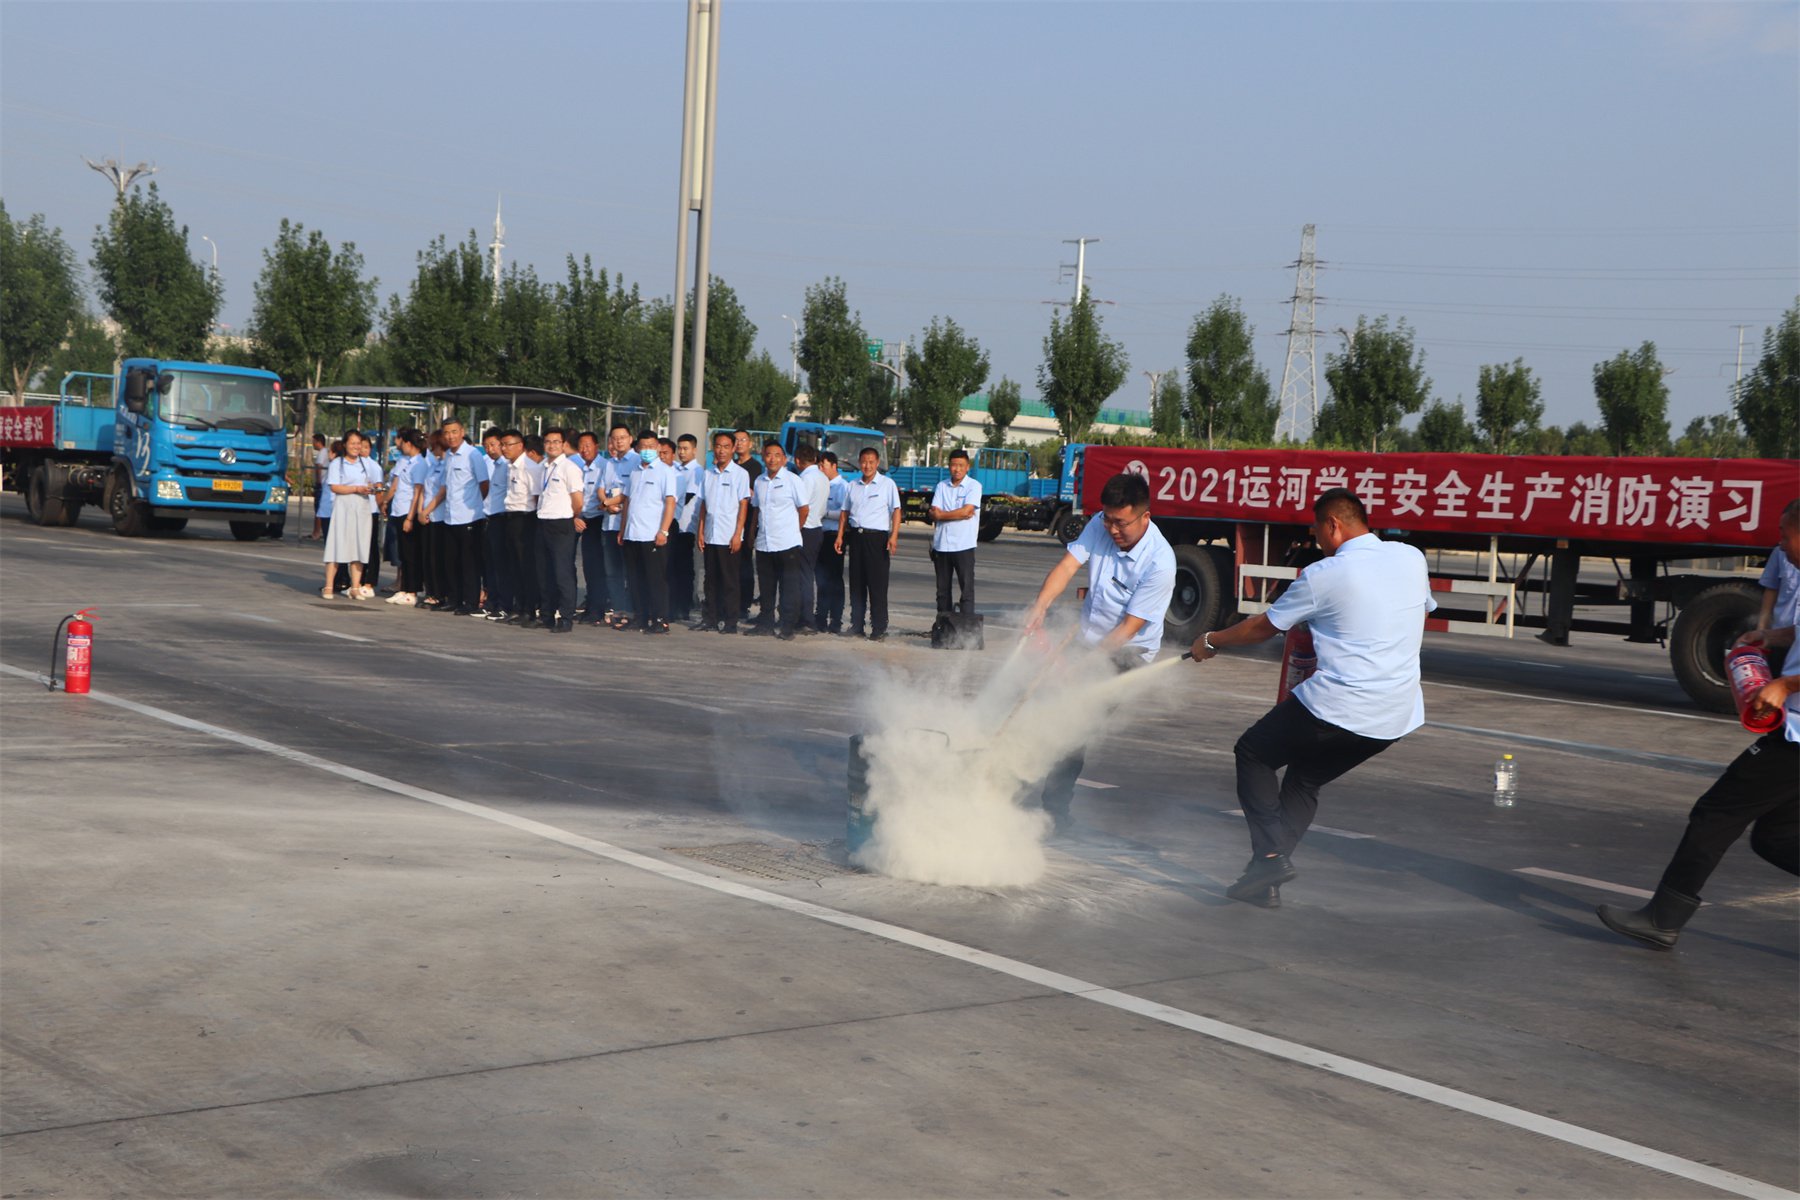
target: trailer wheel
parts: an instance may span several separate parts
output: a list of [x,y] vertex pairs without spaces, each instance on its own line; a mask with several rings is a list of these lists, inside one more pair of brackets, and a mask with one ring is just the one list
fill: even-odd
[[1086,518],[1072,509],[1067,509],[1058,514],[1053,520],[1052,529],[1054,535],[1060,543],[1066,546],[1079,538],[1087,522]]
[[1218,610],[1216,614],[1214,628],[1222,628],[1232,622],[1237,613],[1236,565],[1235,554],[1226,546],[1208,545],[1201,548],[1213,558],[1220,585]]
[[229,527],[235,540],[243,542],[255,541],[264,537],[268,527],[263,522],[235,521],[229,521]]
[[982,543],[992,542],[1000,536],[1006,524],[1004,515],[997,514],[991,516],[984,514],[981,520],[978,531],[978,541]]
[[1226,590],[1220,577],[1217,557],[1207,547],[1188,544],[1175,546],[1175,582],[1165,620],[1165,638],[1179,642],[1191,642],[1203,634],[1219,627],[1220,614]]
[[1728,714],[1736,711],[1724,665],[1724,656],[1734,640],[1753,626],[1759,609],[1759,589],[1737,583],[1726,583],[1703,590],[1680,609],[1671,628],[1669,649],[1673,672],[1685,692],[1702,709]]
[[41,526],[72,526],[79,513],[79,504],[68,501],[68,481],[66,468],[52,463],[42,463],[32,472],[27,485],[27,504],[35,523]]
[[115,471],[108,479],[105,498],[106,507],[116,533],[124,537],[142,537],[150,530],[150,505],[134,498],[129,478],[121,472]]

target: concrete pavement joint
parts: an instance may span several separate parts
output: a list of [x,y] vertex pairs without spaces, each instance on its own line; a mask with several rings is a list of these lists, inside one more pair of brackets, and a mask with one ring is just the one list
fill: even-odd
[[[1800,1193],[1490,1099],[1214,1019],[1014,959],[899,926],[713,876],[527,818],[432,791],[122,697],[94,691],[92,699],[376,788],[494,823],[676,882],[683,882],[971,965],[1287,1061],[1364,1083],[1753,1200],[1800,1200]],[[0,663],[0,673],[44,682],[38,673]]]

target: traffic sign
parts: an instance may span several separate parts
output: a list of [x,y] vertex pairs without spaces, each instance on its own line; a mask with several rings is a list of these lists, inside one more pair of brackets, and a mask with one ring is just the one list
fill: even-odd
[[867,353],[871,361],[880,361],[884,351],[884,342],[881,340],[869,340],[866,344]]

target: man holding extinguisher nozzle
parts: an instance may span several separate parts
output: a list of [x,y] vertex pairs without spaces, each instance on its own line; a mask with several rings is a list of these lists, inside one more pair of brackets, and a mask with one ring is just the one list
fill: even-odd
[[[1747,633],[1739,644],[1760,645],[1774,663],[1777,651],[1785,651],[1784,673],[1763,685],[1750,709],[1783,711],[1786,719],[1740,753],[1690,811],[1686,830],[1648,903],[1635,911],[1602,904],[1596,912],[1606,927],[1658,950],[1672,949],[1683,927],[1699,908],[1701,890],[1728,848],[1749,828],[1752,851],[1788,874],[1800,874],[1800,709],[1794,697],[1800,694],[1800,651],[1795,651],[1795,625],[1800,622],[1800,590],[1790,589],[1779,597],[1769,622]],[[1790,564],[1800,568],[1800,501],[1790,501],[1781,513],[1779,550]]]
[[1196,640],[1190,653],[1199,664],[1227,649],[1264,641],[1305,621],[1311,629],[1318,669],[1241,736],[1235,746],[1238,798],[1248,824],[1253,854],[1241,877],[1226,891],[1230,898],[1270,908],[1279,906],[1279,887],[1297,877],[1289,857],[1313,821],[1320,789],[1424,724],[1419,662],[1425,615],[1435,609],[1424,556],[1413,546],[1382,541],[1369,531],[1365,507],[1350,489],[1332,488],[1315,500],[1313,533],[1326,558],[1307,567],[1268,611]]

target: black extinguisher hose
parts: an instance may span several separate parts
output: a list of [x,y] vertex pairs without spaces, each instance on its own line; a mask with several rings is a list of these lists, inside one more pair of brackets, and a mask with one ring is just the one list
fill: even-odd
[[64,629],[73,618],[75,613],[62,618],[53,637],[49,672],[46,681],[47,690],[54,691],[55,687],[55,678],[58,650],[62,643],[62,636]]

